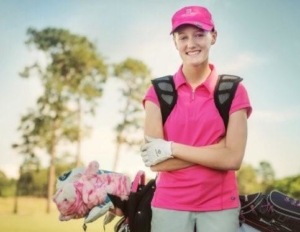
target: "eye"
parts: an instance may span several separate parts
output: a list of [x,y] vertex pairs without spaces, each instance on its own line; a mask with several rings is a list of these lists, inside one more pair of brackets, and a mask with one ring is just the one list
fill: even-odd
[[68,171],[70,172],[67,172],[58,177],[58,178],[60,181],[64,181],[68,178],[72,171]]
[[205,33],[198,33],[195,35],[197,38],[201,38],[205,36]]
[[179,40],[186,40],[187,38],[187,36],[179,36]]

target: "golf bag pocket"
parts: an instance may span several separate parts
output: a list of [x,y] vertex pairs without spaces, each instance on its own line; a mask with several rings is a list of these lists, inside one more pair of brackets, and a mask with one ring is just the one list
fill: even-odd
[[262,232],[300,232],[300,201],[292,198],[276,190],[274,190],[267,195],[259,193],[248,195],[240,195],[241,209],[239,219],[240,219],[240,223],[244,223]]
[[267,213],[270,219],[271,217],[273,223],[281,226],[282,231],[295,231],[299,232],[300,230],[300,201],[296,199],[294,199],[288,196],[287,195],[276,190],[273,190],[267,197],[267,203],[268,211]]

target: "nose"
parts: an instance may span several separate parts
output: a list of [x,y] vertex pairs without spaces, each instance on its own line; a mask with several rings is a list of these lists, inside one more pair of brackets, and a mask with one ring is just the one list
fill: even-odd
[[196,46],[196,42],[194,37],[190,37],[188,40],[187,46],[189,47],[187,48],[195,48]]

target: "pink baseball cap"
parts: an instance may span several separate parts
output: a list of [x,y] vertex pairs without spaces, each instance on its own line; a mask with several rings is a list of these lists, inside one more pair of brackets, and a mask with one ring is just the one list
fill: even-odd
[[188,24],[193,25],[206,31],[210,31],[214,28],[214,24],[211,13],[204,7],[198,6],[189,6],[182,8],[176,12],[175,13],[172,18],[172,30],[170,34],[173,34],[176,29],[180,26],[186,24]]

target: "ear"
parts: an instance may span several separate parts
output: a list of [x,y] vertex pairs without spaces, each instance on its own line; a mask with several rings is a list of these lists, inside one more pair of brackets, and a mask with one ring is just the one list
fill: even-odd
[[217,31],[213,31],[212,33],[211,31],[212,36],[212,40],[211,45],[214,45],[216,43],[217,39]]
[[92,161],[92,163],[91,161],[85,170],[83,174],[88,178],[90,178],[92,175],[97,174],[99,167],[99,163],[96,161]]
[[173,41],[176,48],[178,51],[178,48],[176,40],[176,36],[177,35],[173,34]]

